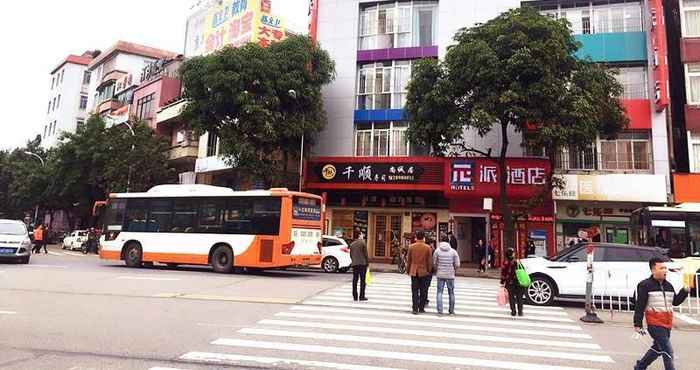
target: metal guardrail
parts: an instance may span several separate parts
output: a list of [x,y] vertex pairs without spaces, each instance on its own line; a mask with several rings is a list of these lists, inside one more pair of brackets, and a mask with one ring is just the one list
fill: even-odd
[[[602,294],[594,294],[593,299],[593,303],[596,310],[600,312],[609,311],[612,316],[616,312],[634,312],[634,298],[625,296],[609,294],[605,292],[608,289],[604,289]],[[689,296],[683,304],[673,308],[675,312],[683,314],[700,315],[700,272],[693,275],[689,274],[684,274],[684,282],[686,278],[694,280],[693,284],[689,284],[692,288]]]

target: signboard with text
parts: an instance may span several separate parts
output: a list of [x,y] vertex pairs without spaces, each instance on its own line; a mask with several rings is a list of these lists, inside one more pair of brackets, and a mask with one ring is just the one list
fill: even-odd
[[[459,159],[448,159],[449,165],[446,193],[454,196],[471,195],[478,197],[493,197],[499,194],[499,177],[501,176],[497,160],[486,158],[461,158]],[[541,159],[521,158],[509,158],[506,164],[507,190],[508,196],[523,197],[533,197],[545,189],[550,169],[549,162]]]
[[365,183],[369,184],[414,183],[418,182],[424,171],[423,167],[419,165],[415,165],[398,163],[329,163],[325,164],[319,164],[315,166],[314,170],[318,172],[322,182],[341,183]]

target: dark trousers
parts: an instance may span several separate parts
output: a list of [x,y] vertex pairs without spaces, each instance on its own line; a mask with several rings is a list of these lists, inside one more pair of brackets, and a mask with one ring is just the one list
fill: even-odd
[[423,277],[415,276],[411,276],[412,302],[412,308],[414,312],[422,311],[424,310],[427,298],[428,285],[429,281],[427,276]]
[[426,299],[425,298],[426,306],[429,301],[427,294],[432,283],[433,274],[432,273],[423,278],[426,280],[424,281],[425,285]]
[[33,250],[31,250],[35,253],[40,253],[42,245],[44,245],[44,248],[46,248],[42,240],[35,240],[34,243]]
[[671,330],[663,327],[655,326],[650,326],[646,329],[653,340],[653,344],[641,360],[639,360],[634,368],[636,370],[644,370],[656,360],[660,356],[662,357],[665,370],[675,370],[673,359],[673,351],[670,340]]
[[524,288],[517,283],[507,286],[508,295],[509,297],[509,301],[511,312],[514,316],[516,313],[516,305],[517,307],[517,313],[522,315],[523,311]]
[[357,289],[358,281],[359,279],[360,291],[359,298],[365,298],[366,282],[365,277],[367,269],[367,265],[357,265],[353,267],[353,292],[352,290],[354,300],[358,300],[358,294]]

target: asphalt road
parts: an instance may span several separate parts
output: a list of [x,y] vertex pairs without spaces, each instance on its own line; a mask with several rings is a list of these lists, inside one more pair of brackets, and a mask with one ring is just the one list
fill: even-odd
[[[481,369],[493,368],[534,370],[595,369],[629,369],[645,349],[644,341],[633,339],[628,314],[600,314],[607,324],[596,326],[584,325],[577,320],[583,310],[576,306],[545,308],[526,307],[526,317],[512,320],[504,309],[493,304],[497,281],[465,278],[457,280],[457,316],[437,317],[431,305],[426,315],[411,316],[408,278],[394,274],[376,274],[368,292],[369,302],[353,303],[348,290],[351,274],[327,274],[317,271],[282,271],[220,275],[203,268],[156,268],[134,269],[75,252],[66,252],[53,248],[48,255],[34,255],[30,265],[0,265],[0,369],[135,369],[290,368],[379,369]],[[700,369],[700,355],[697,350],[700,326],[684,325],[673,332],[678,369]]]

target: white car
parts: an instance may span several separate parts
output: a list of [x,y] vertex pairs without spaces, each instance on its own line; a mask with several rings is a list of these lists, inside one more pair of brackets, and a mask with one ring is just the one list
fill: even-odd
[[72,232],[64,238],[62,248],[70,250],[80,250],[83,243],[87,242],[88,238],[88,230],[77,230]]
[[593,276],[593,296],[613,297],[611,299],[621,299],[624,303],[627,297],[634,299],[637,284],[651,275],[648,262],[653,257],[658,257],[667,261],[668,272],[667,279],[678,292],[682,287],[682,266],[669,260],[659,248],[607,243],[584,243],[573,246],[562,251],[557,255],[549,259],[538,257],[521,259],[523,266],[531,278],[531,284],[527,290],[526,297],[529,302],[536,305],[549,305],[555,300],[581,300],[585,298],[587,274],[587,246],[592,245],[594,249]]
[[330,236],[322,236],[322,257],[321,268],[326,272],[347,272],[349,269],[351,264],[350,251],[347,242],[341,238]]
[[32,243],[26,226],[22,221],[12,220],[0,220],[0,261],[18,262],[24,264],[29,263],[31,253]]

